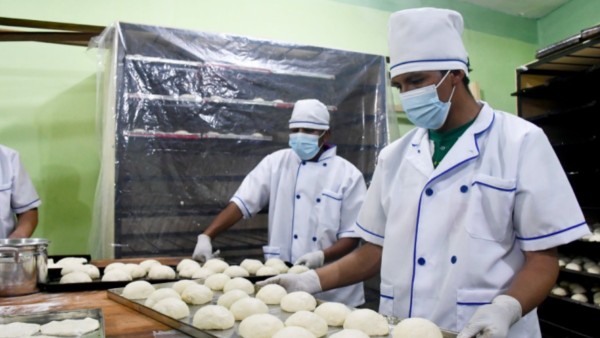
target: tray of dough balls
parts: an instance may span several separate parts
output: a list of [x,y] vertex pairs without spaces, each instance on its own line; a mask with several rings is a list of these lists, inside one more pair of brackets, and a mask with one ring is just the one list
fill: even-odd
[[156,283],[174,281],[184,278],[190,278],[178,272],[175,267],[164,265],[153,259],[149,259],[142,261],[138,264],[116,262],[108,264],[106,267],[102,268],[89,263],[89,257],[81,256],[77,257],[63,257],[55,262],[49,258],[48,265],[48,279],[46,283],[38,283],[41,291],[52,292],[86,291],[95,290],[105,290],[113,288],[122,287],[132,281],[141,280],[146,280]]
[[66,337],[95,338],[105,338],[103,314],[101,309],[90,309],[44,312],[40,312],[31,314],[4,316],[0,316],[0,337],[53,337],[57,336]]
[[[247,277],[233,277],[223,272],[216,272],[204,278],[155,284],[144,281],[134,281],[121,288],[111,289],[107,291],[108,298],[120,303],[193,337],[244,338],[313,338],[317,337],[350,338],[384,337],[395,338],[455,338],[456,334],[442,331],[433,323],[425,319],[415,318],[400,321],[385,317],[370,309],[354,309],[340,303],[319,301],[305,291],[287,293],[285,289],[278,285],[267,285],[261,288],[256,287]],[[247,266],[250,260],[244,260],[239,267]]]

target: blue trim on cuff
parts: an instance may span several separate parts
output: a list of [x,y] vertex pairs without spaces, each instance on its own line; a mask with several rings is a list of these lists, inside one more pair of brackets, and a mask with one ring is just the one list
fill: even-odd
[[466,306],[480,306],[484,305],[491,304],[491,302],[457,302],[457,305]]
[[533,237],[524,237],[516,236],[517,239],[525,241],[530,240],[535,240],[553,236],[579,227],[583,225],[584,225],[588,224],[585,221],[583,222],[575,225],[549,234]]
[[17,207],[12,207],[13,209],[14,210],[26,208],[39,201],[41,200],[39,198],[25,205]]
[[356,223],[356,224],[360,229],[369,234],[379,238],[384,239],[384,236],[377,234],[371,231],[370,231],[362,226],[357,222]]
[[248,208],[244,202],[241,198],[237,196],[233,196],[232,198],[234,198],[240,201],[240,202],[244,208],[246,212],[248,218],[249,217],[251,216],[251,213],[250,213]]
[[393,296],[383,295],[385,294],[380,294],[380,298],[384,298],[392,300],[395,298]]

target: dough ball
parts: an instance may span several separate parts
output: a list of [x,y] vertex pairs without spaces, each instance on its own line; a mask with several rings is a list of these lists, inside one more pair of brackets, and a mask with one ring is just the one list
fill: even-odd
[[223,288],[223,292],[227,292],[234,289],[238,289],[243,291],[249,294],[249,295],[254,294],[255,290],[254,284],[253,284],[248,280],[244,278],[240,277],[236,277],[232,279],[228,281],[227,281]]
[[309,269],[307,266],[303,265],[295,265],[288,269],[287,273],[299,274],[308,271]]
[[61,275],[65,275],[72,272],[78,271],[83,272],[89,275],[91,279],[96,279],[100,278],[100,273],[99,269],[95,266],[90,264],[72,264],[66,266],[61,269]]
[[280,272],[276,268],[267,266],[262,266],[264,267],[259,268],[256,273],[256,276],[273,276],[278,274]]
[[183,301],[189,304],[196,305],[200,305],[208,303],[212,301],[213,295],[213,291],[209,288],[203,285],[198,284],[194,284],[189,286],[185,288],[181,295]]
[[442,338],[443,336],[441,331],[439,327],[433,322],[427,319],[415,317],[411,318],[408,318],[401,321],[393,328],[392,333],[392,338],[411,338],[415,337],[424,338]]
[[371,336],[376,336],[380,335],[384,336],[389,334],[389,326],[388,322],[384,316],[370,309],[356,309],[347,316],[343,326],[344,329],[355,329],[360,330]]
[[213,271],[217,273],[221,273],[230,265],[224,261],[220,259],[210,259],[204,264],[203,268],[205,268]]
[[86,333],[96,331],[99,327],[99,321],[95,319],[88,317],[84,319],[68,319],[60,321],[52,321],[48,323],[41,326],[40,329],[41,333],[45,335],[68,336],[80,336]]
[[148,259],[139,263],[140,266],[147,272],[149,272],[150,268],[155,265],[160,265],[162,264],[158,261],[153,259]]
[[588,298],[583,294],[573,294],[571,297],[571,299],[581,302],[587,303],[588,302]]
[[234,326],[235,320],[233,314],[226,308],[222,306],[218,305],[206,305],[198,310],[195,314],[193,318],[193,326],[199,329],[204,330],[223,330],[231,328]]
[[263,263],[259,260],[255,259],[245,259],[241,262],[240,266],[246,270],[251,274],[255,275],[258,270],[262,267],[263,267]]
[[309,311],[313,311],[316,307],[316,299],[310,294],[306,292],[302,291],[298,291],[289,293],[282,298],[280,304],[283,311],[290,312],[295,312],[303,310]]
[[255,314],[268,313],[268,307],[265,303],[258,299],[249,297],[245,297],[247,298],[242,298],[236,301],[231,305],[230,310],[233,314],[236,320],[243,320],[248,317]]
[[187,258],[180,261],[177,266],[176,269],[177,272],[182,272],[180,271],[189,267],[195,268],[199,268],[201,267],[199,263],[191,259],[190,259]]
[[15,322],[5,324],[0,324],[0,337],[24,337],[33,335],[40,330],[40,325],[35,323]]
[[568,263],[565,267],[565,269],[577,271],[581,271],[581,266],[579,264],[571,262],[572,263]]
[[248,317],[239,324],[238,330],[239,335],[243,338],[271,338],[275,333],[284,328],[283,322],[278,318],[270,314],[256,314]]
[[564,288],[560,287],[554,287],[551,292],[553,295],[560,296],[567,296],[567,292]]
[[368,338],[371,337],[362,331],[354,329],[344,329],[330,336],[330,338]]
[[351,312],[351,311],[345,304],[337,302],[325,302],[318,306],[314,311],[314,313],[320,316],[326,321],[329,326],[342,326],[346,318]]
[[316,338],[316,337],[313,333],[306,329],[302,327],[296,326],[290,326],[284,328],[273,335],[272,338],[292,338],[290,337],[297,338]]
[[115,262],[108,264],[104,269],[104,273],[106,273],[114,269],[123,269],[125,266],[125,264],[120,262]]
[[146,274],[147,273],[145,269],[140,266],[140,265],[132,263],[126,263],[123,269],[129,273],[133,279],[143,278]]
[[586,289],[582,286],[578,284],[574,283],[570,285],[570,289],[573,294],[582,294],[586,293]]
[[62,284],[77,283],[81,283],[92,282],[92,280],[88,274],[80,271],[75,271],[62,276],[59,283]]
[[122,295],[124,298],[131,299],[145,299],[156,290],[149,282],[145,281],[133,281],[135,282],[128,283],[123,290]]
[[113,269],[107,272],[105,271],[104,275],[103,275],[101,280],[104,282],[115,281],[130,281],[133,279],[132,278],[128,271],[119,269],[117,268],[113,268]]
[[199,279],[206,280],[206,278],[214,274],[215,274],[215,272],[209,269],[201,268],[199,269],[194,271],[192,275],[191,276],[192,279]]
[[157,302],[152,308],[159,312],[175,319],[181,319],[189,316],[190,312],[187,304],[180,299],[174,298],[166,298]]
[[236,277],[247,277],[249,276],[249,272],[245,269],[240,266],[234,265],[233,265],[226,268],[223,273],[233,278]]
[[150,268],[150,269],[148,273],[148,279],[152,280],[167,279],[174,279],[176,278],[176,274],[174,270],[170,267],[165,265],[155,265]]
[[184,278],[194,278],[192,277],[198,270],[202,269],[199,265],[195,266],[193,265],[189,265],[184,267],[179,271],[179,277]]
[[190,280],[180,280],[176,282],[170,287],[176,291],[181,295],[185,289],[186,288],[191,285],[197,285],[199,284],[194,281]]
[[87,263],[87,259],[86,258],[78,257],[66,257],[61,259],[55,264],[61,267],[64,267],[68,265],[75,264],[83,264]]
[[313,333],[317,337],[322,337],[326,335],[328,330],[328,325],[326,321],[315,313],[308,311],[298,311],[291,315],[285,322],[285,326],[297,326],[302,327],[308,330]]
[[256,297],[264,302],[269,305],[279,305],[282,299],[288,292],[281,286],[277,284],[269,284],[264,286],[257,292]]
[[217,305],[220,305],[225,307],[229,309],[233,303],[235,303],[237,300],[248,297],[250,296],[245,292],[236,288],[225,293],[218,298]]
[[600,274],[600,267],[596,265],[594,266],[592,266],[586,269],[586,272],[592,274]]
[[280,273],[286,273],[289,269],[285,262],[282,260],[278,258],[271,258],[266,261],[264,265],[275,269]]
[[204,285],[205,285],[214,291],[222,291],[225,285],[231,278],[228,276],[222,273],[216,273],[206,278]]
[[166,298],[174,298],[181,299],[181,296],[174,290],[170,288],[161,288],[152,292],[147,298],[144,304],[144,305],[148,307],[152,307],[159,301]]

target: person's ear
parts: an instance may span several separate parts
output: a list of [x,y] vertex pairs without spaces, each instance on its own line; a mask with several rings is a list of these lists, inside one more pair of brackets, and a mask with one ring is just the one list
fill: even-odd
[[462,82],[465,75],[464,71],[462,70],[452,70],[451,73],[452,77],[451,81],[453,86],[457,86]]

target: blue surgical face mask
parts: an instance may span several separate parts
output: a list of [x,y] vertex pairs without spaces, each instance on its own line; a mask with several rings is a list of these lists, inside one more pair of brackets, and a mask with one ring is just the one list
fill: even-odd
[[440,101],[437,92],[437,87],[443,82],[450,72],[449,70],[437,85],[431,85],[409,91],[404,93],[400,93],[400,99],[409,120],[418,127],[435,130],[441,128],[444,124],[447,118],[451,103],[451,99],[453,95],[455,87],[453,87],[450,97],[447,102]]
[[319,142],[319,138],[324,134],[317,135],[302,133],[299,132],[290,134],[289,145],[296,153],[302,160],[309,160],[316,156],[320,149]]

